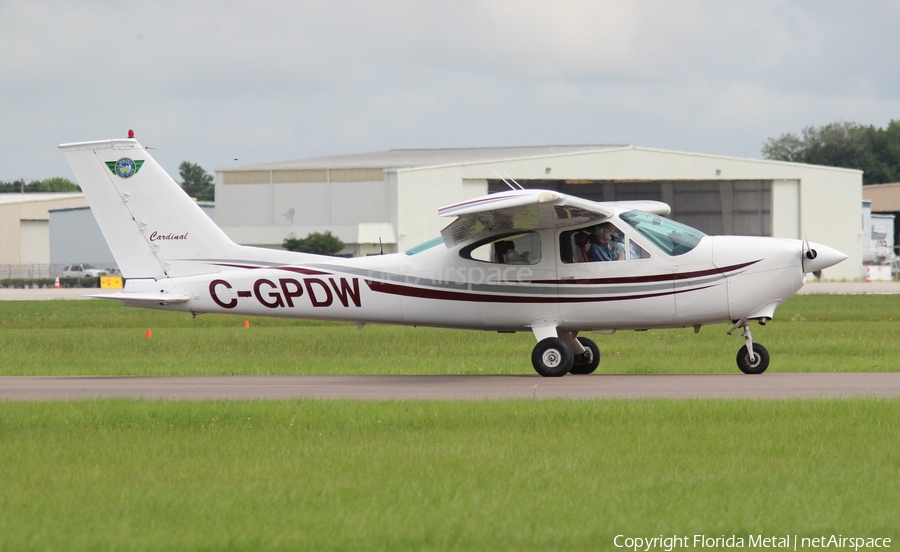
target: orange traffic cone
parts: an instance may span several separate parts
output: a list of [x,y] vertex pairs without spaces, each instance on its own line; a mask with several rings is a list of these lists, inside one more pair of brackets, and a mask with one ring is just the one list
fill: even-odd
[[244,323],[244,328],[248,328],[250,327],[250,323],[249,320],[245,320]]
[[61,288],[58,274],[56,274],[54,286],[55,289],[59,289]]
[[152,335],[151,329],[149,328],[147,328],[145,334],[146,339],[151,339]]

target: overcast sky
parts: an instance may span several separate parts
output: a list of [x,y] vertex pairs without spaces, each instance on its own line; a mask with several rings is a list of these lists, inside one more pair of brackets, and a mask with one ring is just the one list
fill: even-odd
[[765,139],[840,120],[883,126],[900,115],[900,0],[604,1],[379,1],[347,0],[271,2],[132,0],[0,0],[0,180],[74,177],[56,144],[126,136],[129,127],[175,179],[180,161],[200,163],[208,172],[243,164],[402,148],[588,144],[619,144],[757,158]]

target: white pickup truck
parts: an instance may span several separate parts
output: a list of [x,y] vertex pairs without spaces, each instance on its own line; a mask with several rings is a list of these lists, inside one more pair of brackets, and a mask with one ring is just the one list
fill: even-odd
[[85,277],[97,277],[107,275],[106,270],[95,268],[87,264],[72,264],[64,267],[61,275],[64,277],[76,277],[80,278]]

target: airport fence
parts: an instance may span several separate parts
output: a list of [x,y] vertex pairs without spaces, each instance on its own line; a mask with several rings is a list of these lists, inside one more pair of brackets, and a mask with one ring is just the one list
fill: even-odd
[[0,279],[34,279],[55,277],[55,273],[53,273],[53,267],[57,266],[57,271],[61,272],[64,265],[38,264],[7,264],[5,265],[0,265]]
[[[67,288],[93,288],[100,287],[100,278],[82,277],[66,277],[62,275],[63,269],[68,264],[1,264],[0,269],[0,288],[51,288],[56,286],[56,277],[59,276],[60,287]],[[95,268],[107,269],[114,268],[116,265],[94,265]]]

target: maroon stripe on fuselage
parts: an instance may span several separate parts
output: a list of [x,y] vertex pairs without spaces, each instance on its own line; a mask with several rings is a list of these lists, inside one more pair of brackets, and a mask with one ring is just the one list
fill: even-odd
[[251,270],[261,270],[265,269],[280,270],[302,274],[309,275],[328,275],[332,273],[312,269],[295,266],[247,265],[242,264],[220,263],[215,263],[218,266],[233,268],[239,268]]
[[365,280],[370,289],[375,292],[416,298],[442,300],[491,303],[584,303],[603,302],[650,298],[672,295],[704,289],[713,286],[707,286],[682,290],[668,290],[661,292],[641,294],[600,297],[570,297],[548,296],[502,295],[452,291],[401,285],[393,283]]
[[731,272],[761,262],[757,260],[725,267],[682,273],[658,274],[639,276],[607,278],[591,278],[556,280],[535,280],[521,283],[568,285],[592,285],[615,284],[643,283],[684,280]]
[[301,267],[291,266],[282,266],[273,268],[286,271],[307,275],[328,275],[333,273],[327,272],[311,269]]
[[231,268],[238,268],[251,270],[255,269],[266,268],[270,268],[257,265],[250,265],[227,263],[213,263],[219,266]]

